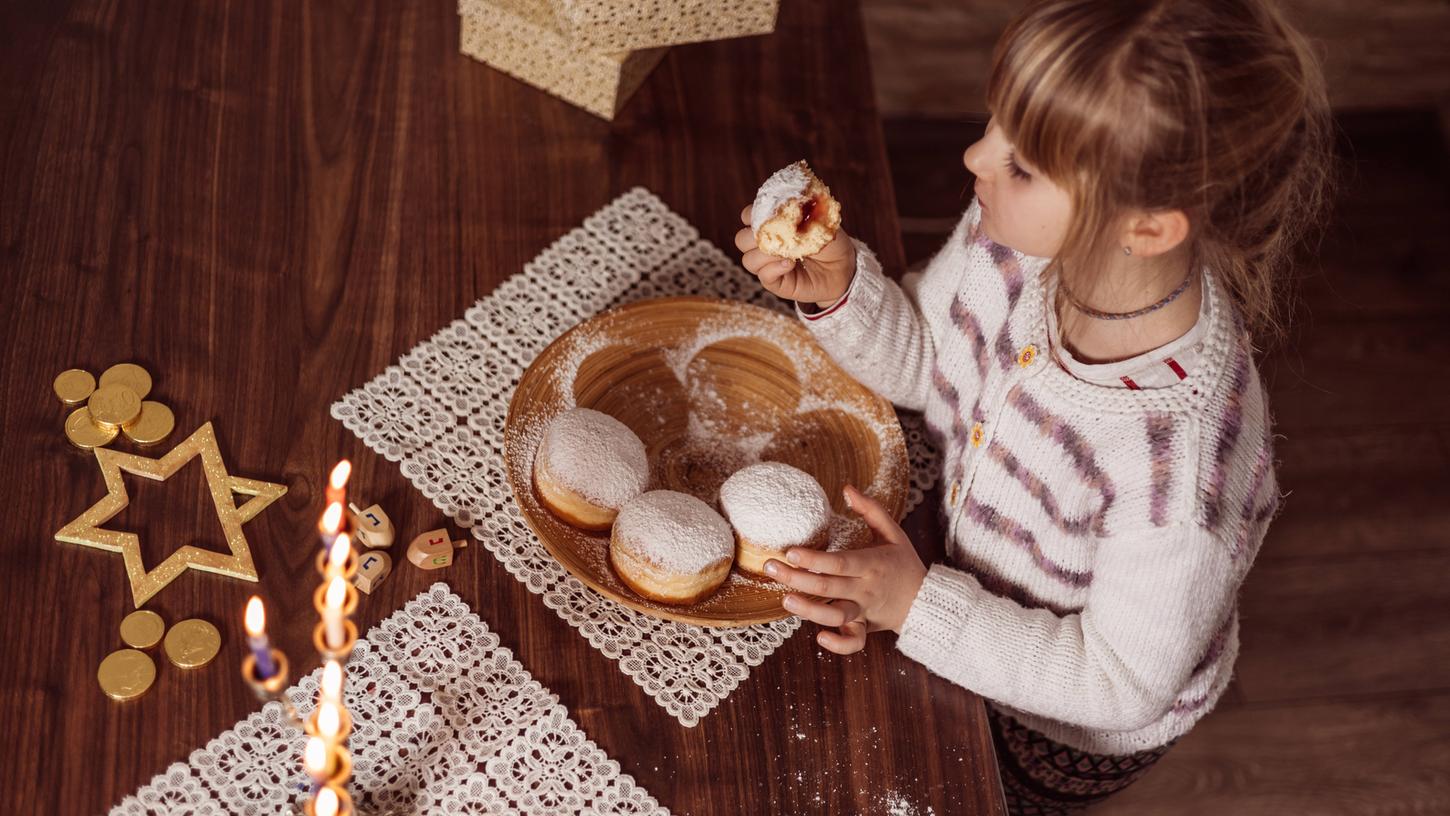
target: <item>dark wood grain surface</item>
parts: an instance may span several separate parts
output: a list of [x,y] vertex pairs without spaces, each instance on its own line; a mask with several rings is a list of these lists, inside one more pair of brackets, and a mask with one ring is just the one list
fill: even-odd
[[[267,597],[274,637],[304,672],[311,669],[311,538],[325,469],[343,454],[355,460],[354,493],[384,504],[405,534],[444,520],[400,474],[327,415],[327,406],[449,321],[613,196],[644,184],[729,252],[741,208],[770,170],[807,156],[846,205],[846,226],[899,270],[902,248],[856,3],[786,0],[776,35],[674,48],[612,125],[458,55],[454,3],[30,2],[0,8],[0,482],[7,521],[0,558],[0,741],[0,812],[97,814],[259,706],[239,679],[241,606],[253,591]],[[364,630],[440,577],[448,581],[614,759],[675,813],[994,813],[1001,811],[981,701],[895,653],[889,636],[874,636],[867,653],[843,659],[820,652],[807,631],[791,639],[695,729],[682,727],[479,548],[442,574],[401,565],[358,612]],[[171,622],[201,616],[223,629],[224,653],[210,666],[186,673],[161,661],[156,686],[140,700],[118,705],[102,696],[94,676],[101,658],[120,645],[117,625],[132,606],[119,555],[53,542],[53,533],[103,493],[95,459],[68,446],[50,379],[72,365],[99,371],[124,359],[146,365],[180,426],[163,450],[205,421],[214,421],[231,472],[288,484],[289,493],[245,527],[261,573],[261,585],[191,572],[147,603]],[[127,477],[133,503],[109,527],[139,531],[149,565],[182,544],[221,545],[198,465],[161,484]],[[932,550],[931,513],[919,512],[909,525]]]

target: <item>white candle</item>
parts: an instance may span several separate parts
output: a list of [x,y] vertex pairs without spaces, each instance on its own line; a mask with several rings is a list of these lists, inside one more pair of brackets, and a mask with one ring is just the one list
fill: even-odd
[[345,637],[343,608],[346,598],[346,582],[340,577],[335,576],[329,582],[324,597],[323,623],[326,645],[331,649],[340,649],[343,645]]
[[315,788],[320,788],[330,775],[330,751],[324,740],[318,737],[310,737],[307,741],[304,752],[304,768],[313,779]]
[[328,660],[325,665],[321,680],[321,701],[341,705],[342,699],[343,671],[341,666],[336,660]]
[[314,799],[313,808],[314,816],[338,816],[339,802],[336,794],[331,789],[324,787],[318,791]]
[[343,574],[345,564],[351,552],[350,537],[345,531],[337,534],[329,550],[325,568],[327,578],[339,577]]
[[323,701],[319,706],[317,712],[317,727],[318,733],[329,746],[337,743],[341,727],[341,715],[339,706],[335,702]]

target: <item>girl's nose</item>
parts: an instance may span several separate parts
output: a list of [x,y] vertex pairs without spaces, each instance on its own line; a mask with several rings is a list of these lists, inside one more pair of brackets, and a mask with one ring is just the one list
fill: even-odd
[[982,150],[980,141],[972,144],[964,151],[963,158],[963,163],[968,171],[979,177],[983,176],[986,169],[981,158]]

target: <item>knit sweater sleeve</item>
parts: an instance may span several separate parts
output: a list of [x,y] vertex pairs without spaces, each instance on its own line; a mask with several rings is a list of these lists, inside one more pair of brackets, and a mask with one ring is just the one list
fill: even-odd
[[1031,609],[987,591],[971,574],[940,564],[932,566],[905,620],[897,644],[902,652],[945,678],[1006,706],[1083,727],[1120,731],[1135,730],[1156,721],[1170,709],[1220,623],[1231,610],[1243,577],[1226,543],[1197,524],[1185,524],[1101,539],[1087,602],[1081,612],[1063,616],[1041,609]]
[[879,260],[863,242],[853,238],[857,251],[857,267],[850,288],[835,305],[818,314],[800,313],[802,320],[832,358],[848,373],[872,390],[899,406],[911,410],[924,410],[928,396],[935,354],[933,338],[920,308],[898,284],[884,276]]

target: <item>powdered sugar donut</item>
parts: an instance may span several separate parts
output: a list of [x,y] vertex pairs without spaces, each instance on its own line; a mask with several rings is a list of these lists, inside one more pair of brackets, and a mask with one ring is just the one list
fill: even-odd
[[669,490],[656,490],[642,494],[621,508],[613,528],[609,551],[610,564],[620,579],[640,596],[659,602],[678,605],[695,603],[715,592],[728,576],[735,549],[734,537],[730,525],[706,503],[693,496]]
[[823,548],[827,545],[831,509],[824,491],[816,480],[806,472],[780,462],[762,462],[742,468],[725,481],[720,490],[720,504],[737,537],[736,563],[743,571],[764,576],[764,563],[771,559],[783,560],[785,551],[793,547]]
[[841,222],[840,204],[831,196],[829,188],[814,175],[805,161],[799,161],[774,173],[759,188],[751,210],[751,227],[758,247],[766,253],[788,259],[798,259],[818,253],[833,239]]
[[608,530],[623,505],[643,492],[648,485],[649,469],[645,446],[637,435],[619,420],[601,412],[585,408],[573,408],[556,415],[545,429],[533,466],[533,486],[542,503],[552,512],[570,524],[588,530]]

